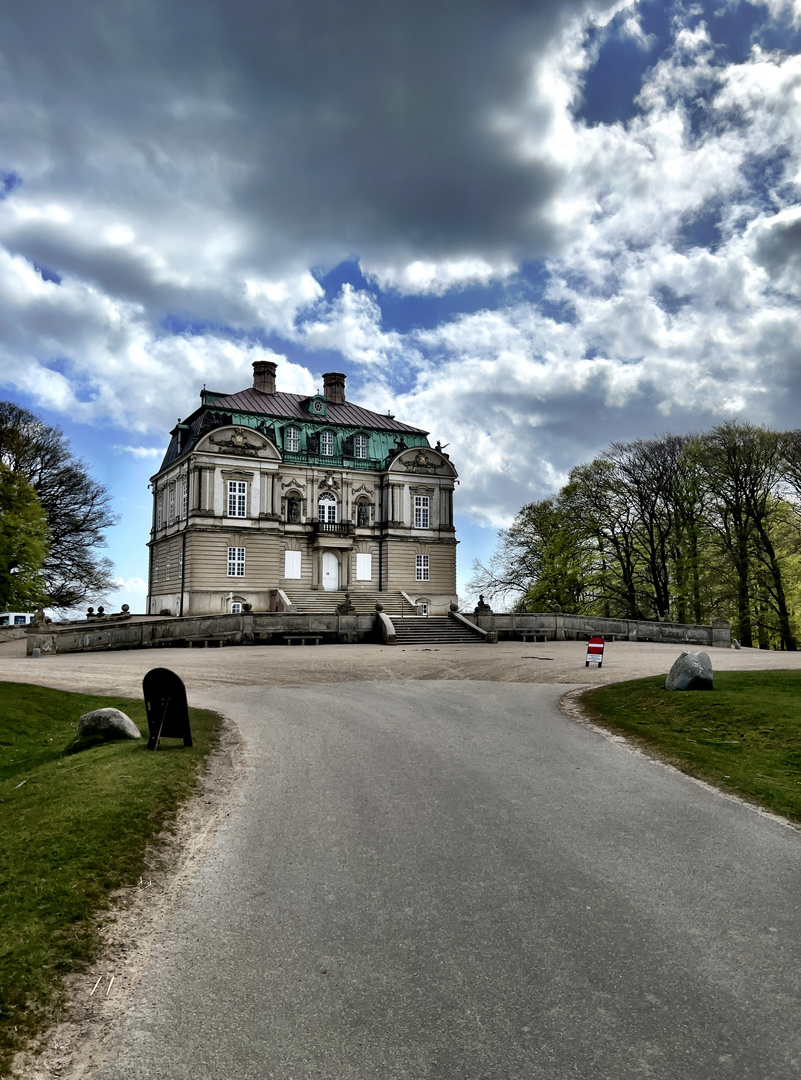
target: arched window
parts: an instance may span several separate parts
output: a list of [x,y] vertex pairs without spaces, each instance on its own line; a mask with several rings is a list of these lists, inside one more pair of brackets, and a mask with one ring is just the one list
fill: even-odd
[[293,452],[298,452],[299,448],[299,429],[295,427],[289,427],[285,429],[284,436],[284,447],[286,451]]
[[334,453],[334,437],[332,432],[328,431],[324,431],[320,433],[320,454],[326,456],[332,456]]
[[336,523],[337,519],[337,503],[335,497],[331,493],[325,492],[319,496],[318,505],[318,520],[322,523]]

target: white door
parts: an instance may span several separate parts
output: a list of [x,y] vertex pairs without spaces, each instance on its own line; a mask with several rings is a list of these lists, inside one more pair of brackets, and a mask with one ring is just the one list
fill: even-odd
[[336,555],[330,552],[324,552],[322,558],[322,571],[323,589],[326,591],[337,591],[339,588],[339,564]]

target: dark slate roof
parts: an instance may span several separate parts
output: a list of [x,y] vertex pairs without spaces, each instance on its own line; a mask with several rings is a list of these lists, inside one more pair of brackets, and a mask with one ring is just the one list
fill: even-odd
[[246,412],[260,414],[281,419],[296,419],[307,422],[316,420],[339,425],[428,435],[425,430],[402,423],[385,414],[377,413],[351,403],[336,404],[327,399],[327,417],[313,417],[303,405],[310,396],[283,392],[268,394],[251,388],[230,395],[206,394],[206,406],[228,412]]
[[[205,434],[220,425],[219,414],[240,414],[261,415],[281,422],[294,419],[305,424],[341,426],[376,430],[386,432],[404,433],[425,437],[429,433],[425,430],[404,424],[385,414],[378,413],[350,403],[336,404],[326,398],[327,416],[315,416],[309,413],[304,404],[309,401],[309,395],[278,392],[270,394],[250,388],[228,396],[204,390],[201,395],[204,404],[175,429],[160,468],[160,472],[190,451]],[[179,429],[187,433],[180,440]]]

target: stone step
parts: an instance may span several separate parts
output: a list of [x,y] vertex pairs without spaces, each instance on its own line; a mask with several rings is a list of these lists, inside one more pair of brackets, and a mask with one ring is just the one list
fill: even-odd
[[[345,602],[345,591],[330,591],[303,589],[285,590],[295,610],[301,613],[331,614],[335,612],[338,605]],[[375,606],[377,602],[382,604],[384,611],[392,618],[402,617],[405,612],[410,613],[412,609],[399,592],[381,592],[370,590],[350,593],[350,601],[358,614],[375,614]]]
[[393,621],[398,644],[419,644],[423,645],[442,644],[483,643],[483,638],[455,620],[445,617],[410,617]]

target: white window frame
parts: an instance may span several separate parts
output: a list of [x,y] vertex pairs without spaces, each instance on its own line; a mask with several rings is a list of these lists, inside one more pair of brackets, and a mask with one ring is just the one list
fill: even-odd
[[160,491],[156,497],[156,528],[160,530],[163,526],[163,501],[162,494]]
[[299,452],[300,430],[295,427],[289,427],[285,429],[284,438],[284,447],[287,452]]
[[232,577],[245,577],[245,571],[246,547],[229,546],[227,557],[227,576]]
[[415,580],[420,581],[430,581],[430,556],[427,554],[417,554],[415,557]]
[[159,579],[159,563],[158,558],[155,558],[153,565],[153,582],[157,583]]
[[242,603],[239,601],[231,601],[230,610],[230,614],[240,614],[242,611]]
[[372,553],[361,553],[357,552],[356,557],[356,581],[372,581]]
[[248,485],[246,481],[229,480],[227,483],[227,517],[245,518],[247,515],[247,493]]
[[354,457],[357,459],[366,459],[368,446],[367,436],[363,434],[356,434],[353,441]]
[[285,552],[284,567],[284,579],[299,580],[302,576],[302,558],[300,550],[287,549]]
[[328,431],[322,431],[320,434],[320,439],[319,446],[321,456],[334,456],[334,436],[332,432]]
[[188,516],[188,481],[183,481],[182,486],[181,516],[185,521]]
[[165,560],[165,581],[170,581],[171,565],[171,555],[167,553]]
[[168,503],[169,507],[168,518],[169,523],[173,523],[175,520],[175,515],[176,499],[175,486],[171,483],[168,494]]
[[318,498],[318,521],[325,524],[332,524],[336,523],[338,519],[337,510],[337,502],[335,496],[327,492],[322,492]]
[[183,551],[179,551],[178,556],[178,574],[179,580],[183,575]]
[[430,500],[428,496],[414,495],[414,528],[430,529]]

